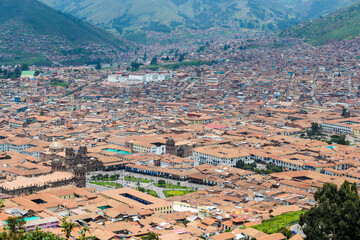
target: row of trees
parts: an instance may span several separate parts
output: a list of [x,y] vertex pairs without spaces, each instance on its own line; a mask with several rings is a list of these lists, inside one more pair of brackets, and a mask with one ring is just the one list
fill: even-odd
[[244,170],[256,172],[258,174],[269,174],[277,172],[282,172],[284,168],[276,166],[272,164],[268,164],[266,165],[266,169],[259,169],[257,168],[257,164],[254,162],[250,164],[245,164],[243,160],[239,160],[236,164],[236,168],[242,169]]
[[[307,136],[311,139],[324,139],[322,138],[326,135],[322,133],[322,129],[320,124],[313,122],[311,127],[310,130],[307,131]],[[334,143],[342,145],[350,145],[350,142],[346,140],[346,136],[344,135],[332,135],[331,137],[330,135],[330,140],[322,140],[325,141],[329,144],[333,144]],[[346,114],[346,108],[344,112],[343,110],[343,114]],[[305,137],[304,133],[303,135],[302,133],[301,137]]]
[[106,180],[115,181],[119,179],[120,175],[118,174],[109,175],[109,174],[98,174],[94,176],[91,176],[91,180]]

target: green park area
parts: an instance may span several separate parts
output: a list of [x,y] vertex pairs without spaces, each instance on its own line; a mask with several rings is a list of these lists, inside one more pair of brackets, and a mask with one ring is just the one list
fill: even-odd
[[296,224],[299,221],[300,215],[304,213],[304,211],[300,211],[296,212],[292,212],[283,214],[272,218],[268,220],[264,220],[261,224],[251,227],[261,231],[270,234],[276,233],[280,231],[281,231],[281,229],[290,225]]
[[191,190],[194,189],[189,187],[183,186],[181,186],[179,181],[178,184],[173,184],[165,182],[165,180],[159,180],[156,184],[155,182],[155,186],[168,189],[180,189]]
[[144,187],[140,187],[135,190],[137,190],[148,194],[155,197],[158,197],[157,193],[155,191],[143,188]]
[[165,195],[167,198],[176,196],[180,196],[184,195],[195,192],[191,190],[166,190],[164,191],[163,191]]

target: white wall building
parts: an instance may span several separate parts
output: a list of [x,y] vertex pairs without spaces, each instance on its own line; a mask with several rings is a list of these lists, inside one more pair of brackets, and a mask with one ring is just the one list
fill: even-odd
[[249,153],[243,152],[239,149],[235,147],[228,145],[223,146],[209,146],[201,147],[193,149],[193,158],[195,166],[202,164],[208,164],[216,166],[221,164],[236,167],[236,163],[240,160],[244,161],[245,164],[249,164],[255,161],[251,157]]

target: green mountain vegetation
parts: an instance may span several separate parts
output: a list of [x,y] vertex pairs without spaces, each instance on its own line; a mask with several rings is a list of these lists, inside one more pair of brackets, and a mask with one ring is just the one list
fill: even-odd
[[[105,46],[109,49],[119,49],[124,48],[123,43],[107,31],[76,18],[68,14],[56,10],[37,0],[0,0],[0,27],[2,30],[0,33],[0,42],[2,42],[0,49],[0,64],[20,64],[24,63],[46,65],[58,60],[60,56],[70,56],[77,55],[79,64],[86,62],[86,55],[93,55],[92,58],[95,58],[96,52],[100,52],[100,49],[92,50],[88,50],[87,47],[94,44]],[[69,58],[63,58],[64,61],[70,61]]]
[[355,0],[151,0],[139,0],[135,1],[131,0],[94,0],[90,1],[84,0],[40,0],[45,3],[63,12],[69,13],[81,19],[86,20],[92,23],[110,27],[117,30],[120,33],[127,31],[136,29],[160,31],[166,32],[178,27],[195,28],[209,28],[215,26],[231,26],[247,28],[261,28],[270,30],[281,29],[294,25],[302,21],[329,13],[355,2]]
[[0,25],[10,20],[15,20],[20,21],[30,28],[40,34],[52,36],[59,36],[64,37],[73,44],[81,44],[85,41],[91,41],[97,43],[107,43],[112,45],[121,47],[120,42],[107,32],[102,29],[93,26],[70,15],[55,10],[37,0],[0,0]]
[[331,41],[338,40],[347,40],[360,35],[360,1],[350,6],[339,10],[329,15],[314,20],[310,20],[297,26],[285,30],[281,32],[281,36],[291,36],[296,37],[303,38],[309,43],[313,45],[319,45],[327,43]]

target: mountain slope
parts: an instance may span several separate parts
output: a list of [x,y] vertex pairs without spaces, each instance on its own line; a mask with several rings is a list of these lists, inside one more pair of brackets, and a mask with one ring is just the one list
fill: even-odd
[[47,35],[58,36],[62,36],[73,43],[80,43],[85,40],[101,43],[118,44],[120,43],[110,34],[103,30],[77,19],[72,16],[65,14],[59,12],[36,0],[0,0],[0,24],[1,24],[9,20],[16,20],[22,22],[39,33]]
[[2,30],[0,34],[0,63],[6,63],[12,55],[21,55],[16,57],[18,61],[23,61],[29,56],[37,55],[41,56],[42,60],[52,58],[52,61],[58,62],[61,56],[68,55],[65,59],[70,60],[70,54],[75,56],[71,58],[81,58],[85,61],[84,55],[92,55],[92,51],[86,52],[85,48],[93,44],[104,46],[115,49],[119,49],[124,47],[120,41],[104,30],[93,26],[70,15],[58,11],[36,0],[0,0],[0,27]]
[[181,26],[195,28],[206,28],[221,25],[230,25],[244,27],[256,27],[267,26],[271,28],[284,28],[310,18],[317,17],[334,11],[341,7],[346,6],[356,1],[354,0],[135,0],[94,0],[90,1],[86,0],[40,0],[45,3],[61,11],[69,13],[84,20],[97,24],[102,24],[111,25],[118,29],[129,29],[147,27],[155,28],[164,25],[170,27]]
[[330,41],[337,40],[341,40],[350,39],[356,36],[360,36],[360,1],[350,6],[337,11],[334,13],[321,18],[305,22],[299,25],[286,30],[282,31],[281,36],[290,36],[302,38],[306,38],[304,39],[311,44],[315,45],[319,45],[324,44]]

